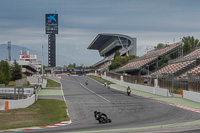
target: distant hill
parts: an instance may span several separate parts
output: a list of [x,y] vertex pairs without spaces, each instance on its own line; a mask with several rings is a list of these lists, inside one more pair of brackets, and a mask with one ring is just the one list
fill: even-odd
[[[28,48],[16,45],[12,45],[11,48],[11,60],[19,60],[20,51],[24,49],[29,50],[29,53],[32,54],[36,54],[38,56],[38,60],[41,61],[42,61],[42,55],[41,51],[32,50]],[[0,47],[0,60],[3,60],[8,59],[8,55],[7,44],[1,44]],[[47,65],[46,61],[44,64]],[[47,53],[44,53],[45,56]]]

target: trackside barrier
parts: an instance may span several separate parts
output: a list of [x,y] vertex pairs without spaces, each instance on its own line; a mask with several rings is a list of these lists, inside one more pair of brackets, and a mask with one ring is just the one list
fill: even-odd
[[9,102],[7,101],[5,101],[5,109],[6,111],[9,110]]
[[1,103],[3,103],[2,109],[1,107],[0,110],[7,110],[12,109],[25,108],[31,105],[35,102],[35,95],[32,95],[32,96],[26,99],[16,100],[5,100],[1,99]]
[[169,94],[169,90],[166,89],[153,87],[141,85],[129,83],[125,82],[122,80],[113,79],[109,77],[102,75],[102,78],[112,82],[121,86],[127,87],[130,86],[130,88],[141,91],[147,92],[152,94],[156,94],[162,96],[171,97],[170,92]]
[[194,92],[183,90],[183,94],[182,92],[183,96],[182,94],[183,98],[197,102],[199,102],[200,104],[200,93],[196,92]]
[[89,73],[87,75],[97,76],[96,75],[95,73]]

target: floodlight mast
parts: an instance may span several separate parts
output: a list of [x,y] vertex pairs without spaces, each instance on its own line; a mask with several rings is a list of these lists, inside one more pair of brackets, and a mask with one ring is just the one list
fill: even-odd
[[11,59],[11,41],[8,41],[7,43],[8,55],[8,60],[10,63]]

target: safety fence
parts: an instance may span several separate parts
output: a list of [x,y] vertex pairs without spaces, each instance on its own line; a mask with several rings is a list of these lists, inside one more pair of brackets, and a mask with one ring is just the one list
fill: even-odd
[[[142,77],[145,79],[140,78],[140,80],[137,80],[138,77],[134,77],[131,81],[131,77],[126,75],[127,76],[121,76],[120,80],[118,80],[118,74],[117,76],[113,76],[116,74],[112,74],[112,77],[107,76],[107,73],[103,73],[105,74],[101,75],[102,78],[112,82],[119,85],[126,87],[129,86],[133,89],[135,89],[141,91],[147,92],[153,94],[155,94],[168,97],[173,97],[173,92],[174,88],[172,87],[179,87],[180,89],[180,85],[178,82],[167,80],[161,79],[153,80],[153,78],[146,78]],[[198,92],[191,91],[185,90],[181,90],[183,98],[197,102],[199,102],[200,104],[200,93]],[[187,82],[184,82],[184,84],[182,84],[182,88],[184,85],[186,88],[190,86],[192,82],[188,82],[190,83],[188,85]],[[197,82],[194,82],[196,83],[195,86],[196,87],[199,82],[198,77],[196,77]],[[166,88],[163,88],[159,86],[158,86],[158,82],[160,82],[160,86],[161,85]],[[143,85],[137,84],[135,82],[143,83]],[[154,82],[154,87],[152,87],[152,82]],[[149,81],[149,85],[145,82],[148,81]],[[192,79],[194,80],[193,82],[196,80]],[[194,83],[192,84],[194,85]],[[199,85],[198,86],[199,88]],[[170,87],[172,88],[169,88]]]
[[179,89],[187,90],[191,91],[200,92],[200,76],[196,75],[192,75],[187,78],[189,79],[182,79],[184,80],[178,79],[176,77],[172,75],[163,75],[155,77],[149,76],[138,76],[122,75],[114,73],[106,72],[104,75],[106,74],[106,76],[111,78],[119,80],[123,80],[125,82],[141,85],[149,86],[154,87],[155,85],[154,81],[155,81],[156,78],[158,81],[158,86],[161,88],[167,89],[171,91]]

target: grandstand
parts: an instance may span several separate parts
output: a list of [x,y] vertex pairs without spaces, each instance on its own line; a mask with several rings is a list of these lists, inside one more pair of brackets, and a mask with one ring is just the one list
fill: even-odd
[[115,52],[118,51],[119,51],[121,56],[130,55],[136,55],[136,38],[132,38],[128,36],[120,34],[108,34],[102,33],[104,34],[98,34],[96,37],[88,47],[88,49],[98,50],[101,57],[102,55],[103,59],[100,61],[94,64],[93,66],[97,67],[97,70],[100,71],[106,71],[108,70],[108,66],[112,63],[111,62],[114,58]]
[[172,45],[168,46],[167,46],[164,48],[159,49],[155,49],[155,50],[148,53],[144,55],[139,58],[138,58],[131,60],[125,65],[114,71],[120,73],[124,72],[127,73],[134,75],[142,75],[142,73],[146,74],[151,72],[149,71],[154,71],[159,67],[158,64],[159,60],[160,60],[165,56],[166,56],[170,55],[174,53],[179,53],[177,52],[181,51],[182,47],[181,47],[183,43],[181,42],[179,42]]
[[169,61],[167,66],[164,67],[153,73],[152,72],[152,76],[154,75],[173,74],[176,78],[174,79],[188,79],[188,76],[191,75],[196,75],[200,73],[200,49],[197,49],[182,57]]

